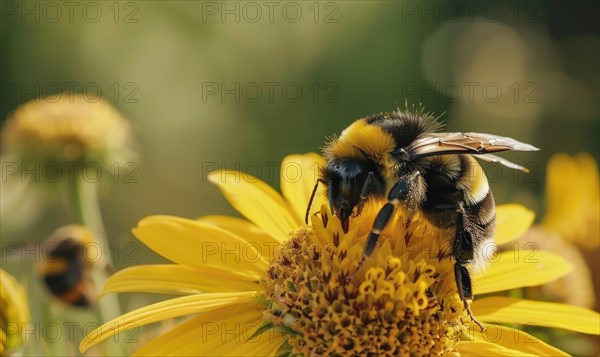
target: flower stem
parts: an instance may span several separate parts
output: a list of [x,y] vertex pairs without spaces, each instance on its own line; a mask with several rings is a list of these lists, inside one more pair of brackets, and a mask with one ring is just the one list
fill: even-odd
[[106,235],[100,210],[95,183],[88,182],[83,178],[76,180],[75,193],[75,198],[74,203],[76,208],[75,212],[79,223],[85,226],[94,232],[98,242],[101,246],[103,252],[108,251],[108,244],[106,240]]
[[[93,232],[100,249],[101,255],[98,268],[93,270],[91,276],[97,292],[100,292],[108,279],[109,271],[112,271],[112,263],[109,252],[110,252],[101,214],[97,193],[97,187],[96,183],[86,181],[84,177],[80,176],[76,181],[74,189],[74,200],[75,214],[78,222],[89,229]],[[109,294],[98,302],[99,312],[99,317],[102,322],[106,322],[117,317],[121,314],[120,310],[119,301],[115,295]],[[114,350],[113,344],[109,349]],[[119,347],[124,350],[124,345]],[[115,351],[110,351],[112,356]],[[119,351],[120,355],[124,351]]]

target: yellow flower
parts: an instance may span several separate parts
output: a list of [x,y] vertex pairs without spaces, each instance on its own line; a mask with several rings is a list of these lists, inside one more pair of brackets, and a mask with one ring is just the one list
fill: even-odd
[[[538,248],[559,253],[573,265],[572,272],[538,289],[531,289],[527,294],[534,294],[538,292],[547,297],[574,305],[585,307],[593,307],[597,304],[591,274],[584,257],[578,247],[585,251],[597,249],[600,244],[600,184],[597,164],[590,155],[583,153],[572,156],[560,153],[552,156],[547,166],[546,193],[546,212],[541,224],[533,226],[529,231],[520,238],[518,244],[524,245],[528,244],[530,248]],[[596,260],[597,253],[591,252],[592,262]]]
[[27,298],[24,290],[18,283],[14,277],[0,268],[0,355],[5,356],[10,354],[9,352],[24,343],[24,332],[30,319],[29,309],[27,305]]
[[[291,354],[318,355],[364,355],[368,353],[383,355],[433,354],[471,356],[492,355],[566,355],[559,350],[517,329],[489,324],[483,333],[469,319],[457,295],[451,261],[442,257],[442,234],[418,216],[410,220],[400,211],[382,234],[379,246],[356,272],[364,244],[377,209],[377,204],[365,208],[360,216],[351,220],[348,234],[344,233],[338,220],[323,207],[311,217],[312,225],[303,225],[302,218],[315,180],[316,166],[324,164],[317,154],[287,156],[281,167],[297,166],[302,174],[295,183],[283,169],[281,184],[283,197],[263,182],[242,173],[219,171],[209,176],[230,202],[248,221],[234,217],[209,216],[195,220],[166,216],[154,216],[143,219],[133,232],[144,244],[176,264],[138,266],[125,269],[110,278],[102,293],[143,292],[184,295],[135,310],[105,324],[85,338],[79,348],[83,351],[119,332],[166,319],[185,316],[191,318],[142,347],[135,355],[250,355],[255,356]],[[592,311],[572,306],[502,297],[484,297],[470,305],[476,317],[486,323],[533,324],[567,329],[592,334],[600,334],[599,315]],[[568,273],[572,267],[563,259],[553,253],[539,252],[533,260],[510,253],[491,256],[488,271],[474,276],[474,293],[483,294],[546,283]],[[533,213],[519,205],[498,206],[496,240],[499,244],[513,241],[527,229],[533,220]]]
[[130,123],[109,103],[102,99],[79,94],[65,92],[58,95],[34,99],[19,106],[3,125],[1,133],[1,162],[3,170],[2,201],[2,219],[8,231],[17,231],[37,218],[45,204],[46,194],[53,192],[46,189],[62,186],[80,194],[91,196],[96,194],[91,188],[108,172],[118,175],[133,166],[125,162],[136,157],[130,146],[132,141]]
[[6,122],[2,132],[2,152],[14,152],[28,160],[89,161],[102,159],[113,150],[123,149],[129,139],[130,131],[129,123],[107,102],[99,98],[89,98],[81,94],[63,93],[57,96],[34,99],[20,106]]
[[594,288],[590,271],[583,256],[576,246],[563,238],[557,233],[536,225],[532,227],[514,244],[521,246],[522,250],[527,250],[532,253],[539,249],[558,253],[570,263],[573,267],[572,271],[564,276],[540,287],[531,288],[526,291],[526,296],[533,297],[538,297],[542,296],[553,301],[559,301],[578,306],[593,308],[596,303]]
[[550,159],[547,169],[546,196],[546,212],[542,224],[544,228],[557,232],[565,239],[585,248],[594,248],[600,246],[600,184],[598,167],[594,159],[588,154],[580,153],[572,157],[565,154],[556,154]]

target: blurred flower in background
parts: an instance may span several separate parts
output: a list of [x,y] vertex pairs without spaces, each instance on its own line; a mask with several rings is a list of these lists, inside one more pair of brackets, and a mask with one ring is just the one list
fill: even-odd
[[[31,223],[49,202],[44,202],[51,198],[71,193],[71,187],[79,187],[82,180],[91,183],[97,182],[102,175],[119,174],[114,169],[133,157],[131,130],[130,125],[114,107],[101,98],[88,98],[82,94],[70,93],[60,93],[55,96],[34,99],[18,107],[4,124],[1,131],[3,176],[2,189],[2,220],[7,223],[6,230],[17,230],[23,227],[25,222]],[[68,201],[72,198],[62,197]]]
[[[133,158],[131,129],[129,123],[111,104],[100,98],[89,98],[83,94],[61,93],[57,95],[34,99],[18,107],[2,127],[2,217],[3,227],[2,262],[30,277],[32,294],[38,299],[31,312],[37,327],[52,323],[70,323],[73,319],[83,323],[109,319],[120,314],[119,303],[116,298],[106,299],[96,306],[96,292],[103,286],[112,263],[109,255],[110,247],[104,226],[97,193],[98,188],[111,180],[100,180],[103,175],[114,174],[115,181],[123,172],[113,170],[123,166],[123,161]],[[26,353],[59,355],[73,353],[73,346],[80,342],[73,336],[61,343],[48,342],[48,335],[41,344],[39,336],[34,339],[36,343],[25,346]],[[32,235],[25,235],[22,231],[35,226],[42,211],[56,230],[47,241],[39,230]],[[110,354],[122,353],[119,346],[103,352]],[[7,239],[3,232],[16,233],[16,239]],[[88,309],[76,312],[69,309],[76,306]],[[62,227],[61,221],[76,223]],[[49,291],[55,299],[44,298]],[[39,263],[36,270],[32,263]]]
[[14,277],[0,268],[0,356],[9,356],[12,352],[17,351],[19,347],[25,343],[25,332],[28,328],[30,321],[30,314],[28,304],[27,296],[24,289]]
[[101,98],[87,97],[82,94],[72,93],[61,93],[53,97],[38,98],[21,105],[4,124],[2,131],[2,150],[5,155],[16,156],[23,161],[97,163],[106,164],[118,157],[118,153],[124,151],[131,139],[130,125],[113,106]]
[[[553,251],[565,258],[574,267],[570,273],[545,285],[527,288],[521,293],[530,298],[557,301],[588,308],[600,309],[598,298],[600,294],[600,264],[598,260],[600,239],[600,216],[599,207],[600,203],[599,190],[598,166],[593,157],[586,153],[580,153],[573,156],[558,152],[551,157],[546,167],[545,204],[545,213],[540,223],[536,224],[517,241],[513,243],[513,247],[525,250],[530,258],[535,259],[539,250]],[[600,350],[597,339],[547,331],[550,340],[557,340],[557,347],[568,348],[572,354],[585,356],[599,354]]]
[[[597,304],[596,291],[598,287],[597,260],[598,247],[600,243],[600,183],[597,163],[589,154],[582,153],[572,156],[562,153],[553,155],[547,165],[545,193],[545,213],[539,225],[535,226],[520,239],[520,245],[529,244],[528,249],[540,249],[553,251],[562,254],[574,267],[573,272],[554,282],[537,289],[537,294],[549,298],[580,306],[594,308]],[[583,254],[587,252],[592,253],[587,262]],[[592,271],[596,271],[593,277]]]
[[541,223],[545,229],[556,232],[565,240],[574,244],[586,250],[597,248],[600,244],[600,183],[597,163],[591,155],[584,153],[571,156],[562,153],[553,155],[547,165],[545,194],[546,212]]

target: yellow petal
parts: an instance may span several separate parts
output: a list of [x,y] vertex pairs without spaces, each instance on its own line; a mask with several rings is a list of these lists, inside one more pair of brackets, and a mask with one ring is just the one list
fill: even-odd
[[223,267],[204,267],[200,270],[184,265],[166,264],[164,265],[144,265],[127,268],[112,275],[105,284],[102,295],[109,293],[138,292],[143,292],[165,294],[193,294],[203,292],[224,292],[249,291],[258,289],[258,283],[247,279]]
[[534,212],[519,204],[504,204],[496,207],[496,223],[495,242],[499,245],[514,241],[527,231],[533,222],[535,216]]
[[248,301],[246,302],[232,304],[209,311],[191,319],[170,330],[151,341],[135,353],[135,356],[191,356],[195,355],[202,356],[221,356],[240,345],[250,338],[254,332],[262,323],[262,317],[265,306],[257,301]]
[[550,301],[566,303],[567,304],[590,308],[596,305],[596,300],[593,281],[591,275],[590,267],[588,266],[582,253],[573,243],[563,238],[556,232],[551,231],[541,226],[535,225],[526,232],[518,241],[521,244],[537,245],[541,250],[557,252],[567,261],[573,266],[573,270],[568,274],[552,282],[546,284],[541,288],[541,292],[545,298]]
[[597,312],[583,308],[564,304],[543,302],[510,298],[506,297],[491,297],[477,300],[472,303],[471,308],[475,316],[481,321],[505,323],[514,323],[558,328],[596,335],[600,334],[600,316]]
[[[472,325],[469,330],[468,341],[479,343],[490,343],[515,352],[510,355],[560,356],[569,356],[566,353],[520,330],[497,325],[487,325],[486,330],[482,332],[478,326]],[[467,345],[469,342],[463,341]]]
[[229,202],[236,210],[275,238],[280,242],[287,240],[289,233],[300,226],[301,222],[297,219],[279,193],[262,181],[249,175],[234,171],[220,170],[209,174],[208,178],[212,183],[216,184],[226,197]]
[[183,218],[168,216],[152,216],[143,219],[133,231],[134,235],[154,251],[168,259],[177,263],[192,266],[201,271],[203,267],[210,266],[222,267],[224,265],[240,274],[244,273],[254,280],[261,278],[269,263],[263,258],[255,245],[246,241],[234,234],[214,226]]
[[[5,348],[9,350],[15,349],[24,343],[27,327],[30,322],[30,313],[26,291],[16,278],[1,268],[0,269],[0,328],[1,333],[0,348]],[[11,325],[15,327],[6,331],[6,327]]]
[[[319,176],[320,169],[324,167],[325,163],[324,159],[319,155],[315,153],[300,155],[290,155],[283,159],[280,176],[280,182],[281,190],[283,195],[289,203],[298,220],[304,221],[306,211],[311,194]],[[322,204],[326,203],[324,192],[324,186],[320,185],[315,195],[312,205],[313,207],[312,212],[319,211]]]
[[82,354],[91,347],[103,341],[116,334],[127,330],[136,329],[144,325],[176,317],[189,315],[213,309],[225,305],[229,305],[244,299],[253,299],[258,293],[254,291],[250,292],[198,294],[171,299],[143,307],[125,314],[110,321],[104,324],[97,329],[88,334],[82,341],[79,348]]
[[543,226],[558,233],[567,240],[574,241],[585,248],[593,248],[600,245],[600,189],[598,165],[590,154],[580,153],[574,157],[561,153],[553,156],[548,162],[547,171],[546,191],[545,195],[546,201],[546,213],[542,222]]
[[512,350],[493,343],[483,341],[471,342],[459,341],[456,345],[457,350],[460,354],[461,357],[480,357],[485,356],[485,357],[508,356],[530,357],[536,355],[526,354],[521,353],[518,351]]
[[[578,166],[574,158],[564,153],[560,153],[552,156],[547,165],[546,190],[545,194],[546,204],[546,213],[543,221],[543,225],[550,229],[558,231],[562,233],[561,227],[567,224],[572,225],[578,222],[581,214],[581,203],[585,201],[585,196],[590,193],[584,191],[584,187],[581,187],[582,183]],[[577,185],[573,184],[577,181]]]
[[244,219],[235,217],[214,215],[204,216],[197,219],[200,222],[218,227],[233,233],[247,241],[256,245],[261,254],[267,261],[271,261],[274,257],[274,253],[280,244],[272,235],[268,234],[263,230],[254,224]]
[[558,255],[550,252],[533,250],[521,250],[504,251],[495,257],[493,257],[488,269],[479,277],[475,277],[474,290],[475,294],[484,294],[492,292],[507,290],[515,288],[541,285],[559,278],[567,274],[572,270],[572,266],[565,259]]

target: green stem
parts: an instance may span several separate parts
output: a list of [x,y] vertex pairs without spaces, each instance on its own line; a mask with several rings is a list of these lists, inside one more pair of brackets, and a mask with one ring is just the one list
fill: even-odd
[[[108,278],[108,272],[112,270],[112,263],[109,252],[109,247],[104,227],[98,200],[96,183],[88,182],[81,176],[76,181],[74,189],[74,200],[75,212],[78,222],[93,232],[97,242],[101,248],[102,256],[100,269],[94,269],[92,272],[92,279],[98,292],[102,290]],[[115,294],[109,294],[99,301],[99,319],[103,322],[109,321],[121,315],[119,302]],[[112,355],[125,353],[125,346],[121,345],[117,348],[121,349],[116,352],[114,344],[106,345],[107,351]]]
[[75,192],[75,203],[77,218],[80,223],[94,232],[98,241],[104,251],[108,251],[108,244],[106,240],[106,235],[101,214],[97,195],[96,184],[89,182],[82,178],[76,181]]

